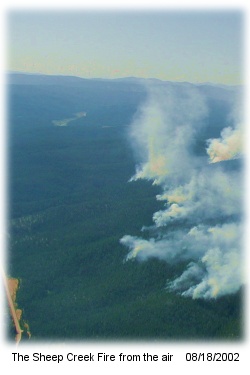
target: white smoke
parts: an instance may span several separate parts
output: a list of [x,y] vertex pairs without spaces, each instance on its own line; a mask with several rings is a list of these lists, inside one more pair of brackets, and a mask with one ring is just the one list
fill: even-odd
[[[194,247],[198,246],[204,250],[199,253],[204,255],[199,257],[196,263],[189,264],[188,269],[178,278],[168,284],[169,290],[178,290],[185,296],[191,296],[194,298],[213,298],[232,293],[237,291],[242,283],[242,271],[241,266],[242,262],[239,250],[242,236],[241,229],[237,224],[226,224],[222,226],[211,227],[205,230],[203,229],[192,228],[188,235],[193,236]],[[194,254],[192,258],[194,259]]]
[[169,191],[166,191],[161,195],[156,196],[158,200],[166,200],[169,205],[167,209],[156,212],[153,216],[153,219],[157,227],[165,226],[171,221],[180,219],[193,220],[200,220],[217,218],[221,216],[223,217],[231,215],[238,214],[240,209],[240,204],[242,196],[242,191],[239,187],[241,178],[239,172],[235,172],[227,173],[221,169],[216,170],[207,168],[204,167],[202,170],[197,173],[193,172],[189,182],[174,189]]
[[196,134],[199,132],[199,128],[203,126],[202,120],[206,114],[206,106],[203,99],[194,88],[190,88],[170,86],[171,87],[153,87],[150,91],[150,95],[148,101],[140,110],[137,117],[132,125],[131,135],[135,149],[144,162],[137,167],[136,174],[131,180],[143,179],[153,180],[154,184],[164,184],[168,182],[172,184],[176,184],[188,178],[189,174],[197,160],[190,154],[189,149],[195,141]]
[[216,139],[208,139],[208,145],[207,152],[210,158],[210,162],[212,163],[239,158],[242,152],[242,142],[243,144],[242,135],[242,131],[240,127],[233,129],[230,127],[228,127],[223,129],[221,133],[221,137]]
[[167,289],[194,298],[214,298],[236,292],[243,283],[241,265],[242,231],[240,226],[242,190],[241,173],[239,168],[234,168],[228,164],[217,162],[238,158],[242,151],[242,132],[239,126],[225,126],[221,131],[221,138],[207,140],[207,150],[204,142],[204,154],[199,156],[195,152],[195,145],[202,136],[205,127],[208,110],[205,99],[195,87],[187,84],[177,85],[170,84],[169,86],[153,87],[149,89],[149,97],[132,124],[131,137],[134,147],[142,163],[136,167],[136,173],[131,180],[146,179],[161,186],[163,193],[156,196],[157,200],[165,202],[165,208],[153,214],[153,219],[156,237],[147,239],[126,235],[120,240],[129,250],[126,260],[137,259],[143,261],[153,257],[164,260],[171,264],[186,262],[187,267],[180,276],[172,280],[168,280]]
[[242,96],[240,91],[237,89],[233,98],[234,102],[234,106],[231,111],[228,115],[228,120],[231,124],[223,128],[219,138],[208,139],[207,144],[207,153],[209,156],[209,163],[215,163],[228,160],[237,159],[242,157],[243,149],[243,139],[242,112]]

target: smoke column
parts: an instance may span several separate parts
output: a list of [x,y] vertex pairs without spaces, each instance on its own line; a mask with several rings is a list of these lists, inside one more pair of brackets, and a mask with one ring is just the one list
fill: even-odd
[[[200,88],[190,84],[170,84],[148,86],[148,99],[138,111],[131,125],[130,137],[138,162],[135,174],[130,181],[141,179],[149,180],[161,187],[162,193],[156,196],[156,199],[163,202],[162,210],[155,212],[153,218],[154,237],[147,239],[126,235],[119,241],[129,250],[126,260],[138,259],[144,261],[150,258],[159,258],[173,265],[185,260],[187,266],[179,276],[172,280],[167,280],[167,289],[188,297],[210,299],[236,292],[243,282],[242,269],[242,179],[242,172],[240,166],[234,164],[236,159],[240,158],[242,150],[242,129],[239,123],[222,124],[220,130],[220,138],[203,138],[209,132],[207,119],[210,110],[205,93],[201,94]],[[202,141],[204,145],[203,152],[198,153],[195,146]],[[232,114],[236,108],[231,108]]]

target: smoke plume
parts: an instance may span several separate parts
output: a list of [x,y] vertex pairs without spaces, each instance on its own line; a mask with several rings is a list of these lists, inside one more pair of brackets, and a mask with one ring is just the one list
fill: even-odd
[[[236,292],[243,282],[241,266],[242,232],[241,218],[242,214],[242,172],[239,164],[233,159],[238,159],[242,152],[242,130],[239,125],[223,123],[220,130],[221,138],[207,138],[210,124],[207,120],[210,110],[206,96],[196,86],[187,84],[167,84],[159,86],[153,85],[148,88],[148,99],[139,110],[131,126],[131,140],[139,163],[136,167],[136,173],[130,180],[147,179],[161,187],[162,193],[156,196],[156,199],[163,202],[163,208],[153,214],[154,237],[147,239],[126,235],[120,241],[129,251],[126,260],[137,259],[143,261],[155,257],[174,265],[180,262],[186,262],[187,266],[179,276],[172,280],[167,280],[167,289],[194,298],[214,298]],[[197,144],[203,144],[203,152],[197,152]],[[152,227],[145,230],[152,234]],[[232,114],[236,109],[230,108]]]
[[242,132],[240,128],[233,129],[229,127],[222,130],[221,134],[221,138],[215,139],[208,139],[208,145],[207,152],[210,158],[210,162],[212,163],[239,158],[241,156],[242,148]]

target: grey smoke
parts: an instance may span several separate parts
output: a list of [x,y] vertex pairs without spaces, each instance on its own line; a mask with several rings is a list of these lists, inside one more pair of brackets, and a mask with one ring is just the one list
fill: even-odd
[[231,125],[223,124],[220,129],[221,137],[204,139],[204,153],[199,155],[195,150],[195,145],[207,132],[207,118],[209,111],[205,95],[195,85],[181,84],[167,84],[160,86],[153,85],[148,87],[148,99],[139,110],[131,126],[131,140],[139,162],[132,180],[147,179],[160,186],[163,192],[155,197],[163,203],[163,208],[153,214],[153,226],[155,230],[155,236],[149,239],[126,235],[120,241],[129,250],[126,260],[137,259],[143,261],[153,257],[164,260],[172,265],[185,260],[188,265],[181,275],[167,282],[167,289],[194,298],[214,298],[236,292],[243,282],[242,269],[242,226],[241,222],[242,210],[242,170],[231,161],[238,158],[242,155],[242,129],[240,125],[240,109],[231,107]]

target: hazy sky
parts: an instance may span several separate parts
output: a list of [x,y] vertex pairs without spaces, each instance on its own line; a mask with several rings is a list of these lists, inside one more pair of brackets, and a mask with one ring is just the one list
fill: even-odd
[[163,11],[90,11],[86,10],[61,12],[57,11],[32,11],[8,12],[7,50],[8,70],[53,74],[73,75],[90,78],[94,77],[113,78],[130,76],[158,78],[165,80],[197,82],[208,82],[230,84],[242,84],[242,78],[244,58],[243,48],[244,40],[243,13],[235,11],[186,11],[178,12],[168,11],[163,9]]

